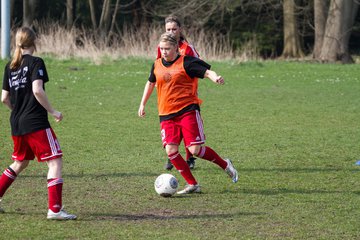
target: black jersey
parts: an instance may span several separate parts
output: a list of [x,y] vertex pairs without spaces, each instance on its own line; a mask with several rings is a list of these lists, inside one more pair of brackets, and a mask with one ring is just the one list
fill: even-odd
[[15,70],[10,70],[10,63],[7,64],[4,71],[3,84],[3,90],[10,92],[10,101],[13,108],[10,118],[11,130],[13,136],[17,136],[22,135],[44,129],[51,127],[49,122],[46,109],[38,102],[33,93],[32,88],[32,82],[35,80],[43,80],[43,87],[45,90],[45,83],[48,82],[48,76],[44,62],[41,58],[23,54],[21,66]]

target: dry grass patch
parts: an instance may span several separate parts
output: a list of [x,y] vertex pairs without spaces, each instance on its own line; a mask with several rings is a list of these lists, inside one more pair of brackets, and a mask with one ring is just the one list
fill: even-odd
[[[137,57],[152,59],[157,55],[157,46],[160,35],[164,32],[163,26],[157,25],[144,25],[138,28],[128,26],[124,26],[121,34],[117,34],[113,33],[107,37],[102,37],[97,33],[87,29],[79,28],[66,29],[58,24],[49,24],[37,23],[35,26],[39,35],[38,44],[38,54],[43,55],[50,55],[62,59],[80,58],[89,60],[97,64],[101,64],[105,60],[115,60],[120,58]],[[209,61],[235,59],[242,62],[257,59],[256,41],[252,40],[244,44],[243,48],[239,50],[234,50],[228,35],[223,35],[213,32],[209,32],[202,29],[190,29],[185,32],[185,35],[189,41],[196,49],[199,53],[202,59]]]

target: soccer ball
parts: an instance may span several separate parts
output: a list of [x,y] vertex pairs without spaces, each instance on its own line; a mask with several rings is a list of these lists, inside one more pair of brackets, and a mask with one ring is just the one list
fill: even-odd
[[178,187],[178,183],[177,179],[171,174],[165,173],[160,175],[156,178],[154,185],[155,189],[155,190],[160,196],[165,197],[171,197],[176,191]]

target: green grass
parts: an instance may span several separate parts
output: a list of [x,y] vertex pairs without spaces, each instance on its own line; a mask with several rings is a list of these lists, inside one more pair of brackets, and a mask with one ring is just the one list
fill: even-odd
[[[359,167],[355,166],[355,161],[360,158],[360,131],[359,127],[360,111],[360,69],[358,65],[325,65],[305,63],[273,62],[235,64],[231,62],[212,62],[213,70],[224,76],[226,85],[218,86],[208,80],[200,81],[199,92],[203,100],[202,113],[208,144],[221,155],[232,158],[240,174],[239,183],[233,184],[223,171],[209,162],[198,159],[193,173],[202,186],[203,194],[166,198],[158,197],[153,188],[154,179],[163,171],[166,155],[161,146],[155,91],[147,106],[147,116],[144,120],[137,117],[137,110],[151,65],[151,60],[127,59],[96,66],[84,61],[46,59],[50,80],[46,89],[52,104],[64,114],[64,121],[58,124],[51,120],[52,125],[59,138],[64,154],[64,203],[68,211],[79,216],[78,221],[64,222],[50,222],[45,219],[47,210],[46,165],[34,161],[18,178],[3,198],[5,214],[0,215],[1,236],[11,239],[249,239],[359,239],[358,221],[360,217]],[[12,145],[8,120],[9,112],[3,105],[0,109],[0,169],[5,169],[11,162]],[[172,170],[173,174],[184,184],[178,172]]]

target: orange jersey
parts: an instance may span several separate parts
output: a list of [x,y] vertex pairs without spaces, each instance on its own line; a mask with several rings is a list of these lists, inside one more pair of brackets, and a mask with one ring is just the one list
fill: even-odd
[[158,107],[159,115],[163,116],[175,113],[192,104],[200,104],[201,102],[197,95],[198,83],[198,79],[188,76],[184,68],[184,57],[182,54],[171,66],[167,67],[164,66],[161,58],[156,60],[154,64],[154,74],[156,77],[156,82],[158,103]]

